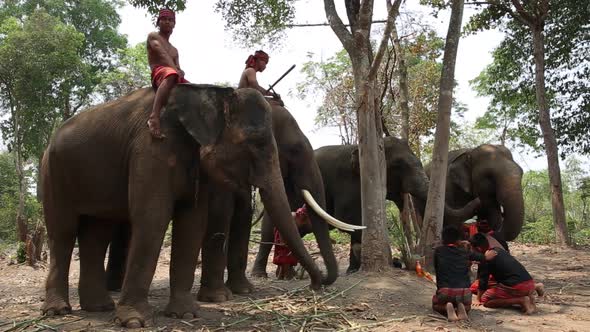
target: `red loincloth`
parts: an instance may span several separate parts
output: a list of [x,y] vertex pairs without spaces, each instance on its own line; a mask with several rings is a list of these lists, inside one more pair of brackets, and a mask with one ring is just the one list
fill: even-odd
[[177,75],[177,83],[190,83],[187,80],[178,76],[178,72],[173,68],[165,66],[157,66],[151,71],[152,85],[155,91],[166,78],[172,75]]

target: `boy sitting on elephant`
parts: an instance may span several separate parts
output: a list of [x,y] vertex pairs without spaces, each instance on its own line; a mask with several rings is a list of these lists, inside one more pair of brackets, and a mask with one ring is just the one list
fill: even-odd
[[[291,280],[295,275],[295,271],[293,267],[297,265],[298,261],[289,248],[283,241],[277,228],[275,226],[274,233],[274,240],[275,246],[273,260],[273,264],[277,265],[276,274],[277,279],[282,280]],[[304,205],[295,212],[292,212],[293,219],[299,231],[312,226],[308,216],[306,205]]]
[[462,232],[454,226],[448,226],[443,229],[442,237],[443,245],[435,249],[434,256],[434,266],[436,274],[437,290],[432,299],[433,310],[447,316],[449,321],[467,320],[469,311],[471,307],[472,295],[469,288],[470,282],[468,273],[470,265],[469,261],[475,260],[480,261],[492,259],[496,254],[494,251],[486,251],[485,255],[465,249],[465,241],[461,241],[462,236]]
[[148,122],[148,127],[153,137],[160,138],[166,137],[161,133],[160,126],[160,113],[162,108],[166,105],[169,94],[173,87],[178,83],[189,83],[184,77],[184,72],[180,69],[178,51],[169,41],[170,36],[175,26],[175,14],[172,10],[166,9],[161,9],[156,22],[159,32],[152,32],[148,35],[147,44],[148,61],[151,71],[152,86],[156,92],[151,113]]
[[[472,238],[471,242],[474,249],[480,252],[484,252],[492,250],[498,254],[495,257],[479,265],[479,287],[477,295],[477,300],[489,308],[510,307],[513,305],[519,305],[524,313],[529,314],[533,313],[536,309],[533,296],[535,292],[542,297],[544,293],[544,286],[540,283],[535,283],[533,279],[523,265],[507,252],[503,249],[498,247],[492,247],[488,237],[482,233],[478,233]],[[496,287],[488,287],[488,281],[491,274],[498,283]]]

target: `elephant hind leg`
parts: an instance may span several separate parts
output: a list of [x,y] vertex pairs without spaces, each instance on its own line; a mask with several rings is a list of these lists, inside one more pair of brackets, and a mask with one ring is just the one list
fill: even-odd
[[[45,212],[45,216],[50,254],[50,263],[48,276],[46,282],[46,293],[45,300],[42,307],[42,313],[49,316],[58,315],[64,315],[71,312],[71,306],[69,302],[69,292],[68,285],[69,271],[72,253],[75,242],[78,223],[77,216],[71,213],[59,213],[53,206],[48,209],[46,203]],[[60,211],[68,211],[66,208]]]
[[79,289],[80,304],[82,309],[88,311],[109,311],[114,309],[114,303],[110,296],[106,287],[106,276],[104,266],[104,260],[108,244],[111,237],[113,226],[113,222],[94,219],[95,218],[83,217],[80,222],[78,236],[80,255],[80,270]]

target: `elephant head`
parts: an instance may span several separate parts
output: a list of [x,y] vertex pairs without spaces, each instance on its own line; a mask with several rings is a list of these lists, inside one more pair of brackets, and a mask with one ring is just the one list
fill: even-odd
[[514,240],[519,234],[523,224],[524,214],[524,205],[521,182],[523,173],[522,168],[513,160],[511,152],[504,146],[485,144],[472,149],[455,150],[449,153],[449,159],[446,195],[448,204],[452,204],[456,207],[478,196],[482,204],[477,214],[479,219],[486,219],[494,230],[502,232],[506,240]]
[[[386,185],[386,199],[394,201],[401,211],[403,204],[403,193],[410,193],[414,199],[414,204],[418,213],[423,217],[427,199],[429,183],[429,179],[425,170],[421,162],[418,158],[411,150],[405,140],[389,136],[384,138],[384,145],[386,161],[387,180]],[[479,202],[476,200],[455,208],[445,205],[445,215],[464,220],[472,216]],[[358,149],[352,151],[351,160],[353,167],[358,173]]]
[[[321,283],[321,274],[305,248],[293,223],[281,173],[276,143],[273,135],[270,105],[264,99],[260,93],[252,89],[235,89],[223,88],[195,89],[193,85],[181,85],[172,92],[169,102],[180,121],[194,139],[201,144],[200,153],[201,168],[216,184],[220,184],[236,192],[250,190],[250,184],[258,187],[265,209],[274,222],[286,243],[310,274],[313,288],[318,288]],[[184,93],[189,88],[191,93]]]

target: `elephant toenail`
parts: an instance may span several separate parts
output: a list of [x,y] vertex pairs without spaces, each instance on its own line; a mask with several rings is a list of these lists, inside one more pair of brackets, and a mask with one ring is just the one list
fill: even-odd
[[188,313],[185,313],[182,317],[182,319],[189,319],[196,318],[196,316],[194,314],[190,313],[186,312]]
[[138,328],[142,327],[142,326],[141,322],[137,319],[136,318],[132,318],[126,323],[126,327],[129,328]]

